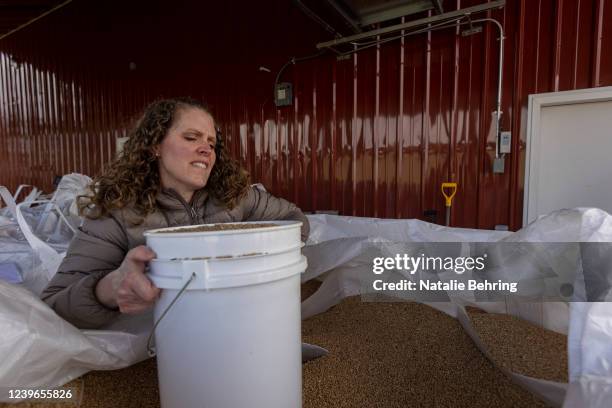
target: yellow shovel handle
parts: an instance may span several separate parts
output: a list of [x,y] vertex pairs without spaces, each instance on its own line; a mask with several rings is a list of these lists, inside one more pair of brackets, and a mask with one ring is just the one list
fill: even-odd
[[[452,200],[455,195],[457,191],[457,183],[452,182],[444,182],[446,183],[442,183],[441,188],[442,193],[444,196],[446,200],[446,207],[451,207],[452,203]],[[445,191],[446,188],[451,189],[451,192],[449,196]]]

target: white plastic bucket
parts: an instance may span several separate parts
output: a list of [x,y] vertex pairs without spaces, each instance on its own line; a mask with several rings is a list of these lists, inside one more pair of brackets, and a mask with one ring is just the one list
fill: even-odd
[[161,233],[157,230],[146,232],[147,244],[159,255],[150,265],[150,278],[163,291],[154,311],[155,321],[159,319],[191,277],[195,276],[157,327],[155,334],[161,403],[163,408],[185,407],[226,408],[251,407],[280,408],[301,407],[302,389],[300,289],[300,275],[306,268],[306,259],[301,255],[300,222],[274,221],[277,226],[264,228],[199,232]]

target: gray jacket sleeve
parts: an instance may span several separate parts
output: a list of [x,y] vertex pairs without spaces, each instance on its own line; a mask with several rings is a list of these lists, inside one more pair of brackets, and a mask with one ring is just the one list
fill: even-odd
[[305,243],[308,238],[309,232],[309,223],[307,218],[299,208],[294,204],[284,199],[275,197],[267,192],[259,190],[255,187],[251,187],[248,192],[245,198],[245,221],[288,220],[302,221],[301,234],[301,238]]
[[124,230],[114,218],[106,217],[95,220],[85,219],[79,230],[71,242],[67,254],[55,275],[41,294],[41,299],[54,309],[58,315],[79,328],[97,328],[106,324],[118,317],[120,311],[109,309],[100,303],[95,294],[96,283],[107,274],[119,267],[127,251],[127,240]]

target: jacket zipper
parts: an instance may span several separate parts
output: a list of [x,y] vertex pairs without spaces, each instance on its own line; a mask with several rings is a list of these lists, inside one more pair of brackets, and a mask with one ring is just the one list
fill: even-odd
[[191,225],[196,225],[197,223],[197,213],[195,209],[184,200],[181,195],[177,193],[173,190],[171,190],[173,196],[174,195],[184,207],[188,214],[191,220]]
[[195,225],[197,220],[197,214],[195,210],[192,206],[189,206],[191,221],[191,225]]

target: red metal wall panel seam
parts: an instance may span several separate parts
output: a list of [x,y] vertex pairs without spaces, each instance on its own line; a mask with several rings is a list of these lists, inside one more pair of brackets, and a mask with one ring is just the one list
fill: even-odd
[[53,129],[51,119],[51,104],[50,100],[51,94],[49,80],[49,74],[48,61],[42,57],[38,57],[40,62],[40,79],[41,89],[42,117],[43,136],[46,141],[46,146],[49,152],[46,158],[48,170],[48,183],[46,186],[50,192],[53,188],[52,184],[53,176],[57,174],[57,156],[56,141],[53,136]]
[[[6,134],[4,127],[7,121],[4,116],[3,110],[6,103],[3,93],[3,86],[0,86],[0,160],[0,185],[6,184],[8,177],[8,172],[10,168],[7,164],[7,159],[8,155],[5,148]],[[3,54],[0,50],[0,84],[4,84],[3,75]]]
[[351,194],[352,198],[351,203],[351,215],[356,216],[357,212],[356,204],[357,200],[357,144],[356,140],[358,131],[357,132],[358,113],[357,109],[358,87],[357,88],[358,78],[357,53],[353,53],[353,92],[352,99],[353,103],[350,138],[351,140],[350,146],[351,154],[351,167],[352,179]]
[[51,59],[50,64],[49,76],[51,96],[53,137],[56,142],[57,162],[56,167],[60,175],[65,174],[64,157],[64,145],[62,136],[59,130],[58,100],[57,95],[58,91],[56,77],[56,61]]
[[94,87],[91,75],[83,73],[82,76],[83,84],[83,92],[82,96],[83,104],[83,121],[84,131],[85,151],[88,156],[83,173],[91,176],[97,172],[96,165],[99,150],[96,148],[95,137],[95,133],[91,130],[96,128],[95,124],[95,112],[90,107],[94,106],[91,100],[92,91]]
[[596,15],[596,0],[581,0],[579,4],[577,16],[576,41],[576,62],[575,66],[576,74],[576,80],[574,89],[579,89],[591,87],[592,76],[591,64],[593,60],[593,54],[595,50],[596,25],[594,20]]
[[100,124],[102,129],[105,129],[102,134],[99,140],[100,144],[100,150],[101,165],[99,170],[101,170],[103,163],[110,161],[110,158],[106,152],[111,138],[114,134],[114,132],[110,125],[111,121],[112,99],[111,99],[114,95],[114,82],[110,79],[107,84],[107,97],[102,100],[102,115],[100,118]]
[[51,125],[50,102],[50,92],[48,80],[48,72],[43,68],[41,71],[41,85],[42,95],[41,95],[43,107],[43,115],[42,119],[43,121],[44,137],[47,142],[47,146],[49,153],[47,158],[50,171],[53,175],[57,174],[56,161],[57,150],[55,147],[55,140],[52,136],[53,132]]
[[33,174],[33,185],[41,187],[42,175],[40,168],[40,164],[42,160],[39,139],[40,133],[37,128],[37,123],[35,111],[35,102],[33,84],[33,75],[34,77],[33,67],[29,62],[23,66],[25,66],[25,72],[26,86],[28,98],[28,106],[26,107],[29,118],[28,123],[29,121],[28,137],[30,141],[30,146],[32,157],[32,161],[30,164]]
[[[67,72],[62,80],[64,93],[63,96],[63,103],[64,118],[66,126],[66,132],[71,153],[70,162],[70,166],[68,172],[76,171],[79,165],[77,161],[77,142],[75,139],[74,119],[73,111],[74,106],[71,82],[67,78],[69,74]],[[63,68],[68,69],[64,64],[63,62]]]
[[[446,179],[440,182],[457,182],[457,172],[456,151],[457,147],[458,107],[459,67],[460,47],[460,26],[457,26],[454,31],[455,32],[453,48],[452,64],[453,80],[453,85],[451,101],[450,138],[448,145],[448,168]],[[456,205],[451,208],[450,225],[457,224],[457,204],[463,195],[462,190],[465,186],[460,186],[454,200]],[[461,9],[461,1],[457,0],[457,9]]]
[[605,23],[602,28],[602,32],[601,47],[602,51],[600,64],[599,81],[598,86],[607,86],[612,85],[612,52],[603,52],[603,50],[608,50],[612,49],[612,6],[609,1],[602,3],[601,11],[603,15],[603,20]]
[[66,121],[64,115],[64,109],[63,105],[64,95],[61,77],[61,66],[58,60],[54,61],[55,66],[54,73],[54,93],[55,101],[54,101],[56,120],[56,126],[55,128],[56,134],[60,141],[61,174],[65,174],[69,172],[70,164],[70,150],[67,139],[67,136],[65,132]]
[[24,164],[25,162],[21,129],[22,125],[20,122],[21,118],[20,111],[21,110],[19,92],[19,81],[18,65],[15,61],[11,65],[11,92],[12,98],[11,115],[14,125],[11,134],[15,148],[14,153],[17,160],[16,163],[16,175],[18,184],[28,183],[27,176],[24,171]]
[[21,177],[23,178],[23,182],[29,184],[33,184],[33,175],[31,166],[32,160],[32,152],[29,145],[30,141],[28,137],[28,133],[29,121],[27,115],[27,106],[28,102],[27,95],[27,91],[25,83],[24,67],[25,63],[18,63],[16,70],[16,76],[17,80],[16,84],[17,106],[18,117],[19,125],[17,134],[23,158],[21,163],[22,167]]
[[553,83],[552,88],[555,92],[560,90],[560,85],[561,56],[562,46],[562,39],[563,17],[563,12],[564,0],[557,0],[556,5],[556,20],[554,43],[554,64],[553,68],[552,79]]
[[73,128],[73,141],[75,144],[75,148],[74,152],[75,158],[75,166],[73,171],[83,172],[83,167],[82,142],[80,128],[78,121],[80,107],[78,101],[78,89],[75,85],[74,81],[71,80],[69,90],[70,88],[71,120]]
[[276,191],[281,191],[281,180],[282,162],[283,164],[282,155],[282,150],[283,148],[281,144],[281,127],[282,125],[281,120],[282,118],[280,109],[276,108],[276,122],[275,126],[276,148],[275,152],[276,154],[276,179],[274,185]]
[[267,102],[267,100],[262,103],[260,110],[259,111],[259,124],[261,131],[261,135],[259,149],[260,154],[259,167],[259,171],[261,175],[261,183],[265,186],[270,184],[268,182],[267,184],[265,166],[267,162],[265,155],[267,150],[266,146],[267,134],[265,114],[265,105]]
[[60,74],[58,80],[60,91],[60,102],[59,100],[61,122],[62,126],[61,130],[67,150],[66,155],[66,167],[63,174],[70,173],[76,167],[75,163],[74,144],[71,126],[71,118],[69,112],[69,107],[70,101],[67,84],[65,79],[68,75],[67,68],[64,61],[61,61],[59,67]]
[[[406,180],[402,180],[403,150],[404,128],[404,89],[405,59],[405,39],[403,36],[400,40],[399,52],[400,54],[399,73],[399,102],[397,120],[396,124],[397,126],[396,159],[396,174],[395,172],[397,190],[395,197],[395,218],[403,218],[400,196],[405,184],[410,183],[410,179]],[[405,18],[401,17],[401,23],[405,23]],[[404,30],[402,30],[400,35],[404,35]]]
[[65,123],[61,116],[62,109],[61,102],[62,97],[61,94],[61,84],[58,76],[59,70],[58,65],[58,61],[54,59],[52,62],[53,68],[51,71],[52,78],[53,100],[54,130],[54,136],[58,141],[58,160],[59,176],[66,174],[68,171],[67,161],[68,147],[65,142],[64,133],[64,127]]
[[28,120],[26,112],[26,106],[28,102],[26,97],[25,78],[23,71],[23,63],[18,63],[15,70],[16,82],[15,90],[17,98],[17,119],[19,124],[16,135],[18,139],[22,156],[20,177],[23,179],[22,183],[33,184],[32,175],[31,163],[32,161],[32,152],[28,145],[30,141],[27,134],[28,128]]
[[[487,149],[489,126],[487,122],[490,120],[489,109],[489,87],[490,77],[489,68],[490,64],[491,34],[491,25],[486,23],[483,30],[484,38],[484,65],[482,70],[483,76],[481,92],[480,121],[480,128],[479,133],[481,137],[478,150],[478,164],[479,170],[477,174],[477,188],[476,223],[476,228],[484,228],[484,220],[486,215],[482,211],[482,204],[485,199],[486,188],[485,184],[488,182],[489,164]],[[487,12],[487,18],[491,17],[490,12]]]
[[581,12],[580,14],[581,9],[580,5],[582,0],[576,0],[577,6],[577,13],[575,13],[575,32],[576,32],[574,44],[574,59],[572,81],[572,88],[576,89],[577,85],[578,65],[579,48],[580,32],[580,18]]
[[514,106],[514,113],[511,124],[511,134],[515,136],[512,138],[510,158],[510,195],[508,219],[510,229],[515,230],[520,228],[522,223],[519,209],[517,199],[523,195],[518,192],[522,190],[521,181],[519,178],[519,165],[525,163],[520,163],[520,159],[521,155],[519,153],[521,126],[523,98],[522,90],[524,89],[523,76],[524,66],[525,40],[524,36],[527,7],[526,0],[521,0],[519,11],[519,30],[517,31],[518,41],[518,45],[515,49],[516,61],[513,80],[515,93],[513,102]]
[[[475,228],[476,221],[467,210],[473,208],[472,204],[477,202],[477,195],[472,193],[475,189],[476,185],[471,181],[473,176],[477,176],[479,170],[477,157],[478,145],[480,138],[478,131],[477,111],[474,107],[475,103],[473,100],[474,78],[474,70],[469,68],[468,75],[468,94],[466,104],[468,113],[465,119],[463,143],[463,158],[469,161],[470,165],[463,166],[463,176],[460,180],[464,193],[463,195],[464,199],[462,215],[462,225],[469,228]],[[474,42],[476,41],[473,37],[469,39],[469,66],[472,67],[474,63]],[[476,161],[473,156],[474,145],[476,145]],[[475,142],[470,138],[474,133]],[[474,115],[477,120],[472,120]],[[468,194],[468,182],[470,187]]]
[[595,33],[593,41],[594,43],[594,48],[593,59],[591,62],[592,74],[591,87],[597,87],[601,86],[600,83],[601,58],[602,52],[603,25],[604,5],[604,0],[600,0],[596,2],[596,6],[594,18],[595,22]]
[[50,175],[49,157],[51,153],[51,149],[49,148],[44,125],[44,106],[42,96],[42,88],[41,73],[39,68],[33,64],[34,68],[35,97],[36,107],[37,132],[39,137],[41,156],[41,160],[40,164],[41,168],[41,188],[45,191],[52,191],[52,178]]
[[[516,88],[512,86],[513,82],[508,78],[513,78],[514,72],[514,67],[516,63],[513,44],[516,44],[515,40],[517,33],[515,21],[518,15],[517,2],[513,4],[496,11],[494,13],[502,15],[496,19],[502,22],[502,27],[509,27],[503,30],[507,38],[508,36],[508,41],[504,41],[504,61],[502,69],[505,80],[502,80],[502,111],[504,112],[500,129],[511,129],[512,123],[515,113],[513,106],[513,99]],[[508,198],[510,197],[511,181],[511,175],[507,169],[512,164],[505,160],[505,169],[503,173],[498,175],[500,180],[496,185],[497,189],[496,194],[496,208],[495,217],[491,219],[487,228],[493,228],[496,224],[509,225],[509,205]],[[493,145],[497,145],[497,139],[498,135],[494,132]],[[496,42],[499,42],[497,30],[495,32]],[[494,67],[498,68],[499,63],[496,63]],[[497,56],[499,51],[494,54]]]
[[121,137],[121,131],[123,124],[122,112],[124,112],[125,106],[125,92],[126,90],[122,82],[122,78],[118,77],[113,79],[114,85],[113,90],[115,93],[115,99],[118,103],[113,104],[113,108],[111,111],[112,116],[110,121],[118,122],[119,126],[116,127],[114,132],[112,136],[108,140],[107,149],[108,160],[111,160],[112,154],[112,147],[116,145],[116,141],[118,137]]
[[101,126],[103,116],[106,109],[105,107],[106,99],[97,93],[100,86],[100,80],[94,73],[88,73],[85,77],[84,109],[87,128],[86,132],[88,143],[89,161],[87,169],[85,174],[93,177],[99,172],[102,166],[103,146],[103,141],[108,131]]
[[25,61],[22,65],[22,91],[24,95],[24,105],[23,110],[26,121],[24,128],[24,138],[26,142],[27,150],[29,150],[28,159],[28,167],[30,174],[30,184],[41,186],[38,182],[39,174],[37,167],[38,160],[36,148],[36,135],[34,131],[34,120],[32,108],[32,93],[29,68],[30,70],[30,64]]
[[11,164],[11,169],[9,182],[13,190],[18,186],[18,160],[14,129],[15,125],[15,119],[13,115],[13,108],[15,101],[13,97],[11,82],[12,80],[12,64],[9,58],[9,53],[7,52],[5,60],[5,73],[6,95],[7,101],[6,112],[7,124],[6,128],[7,132],[6,136],[7,150],[9,154],[9,161]]
[[[100,79],[94,77],[90,77],[92,86],[89,96],[90,106],[92,107],[91,114],[92,119],[90,125],[92,126],[91,139],[92,150],[90,151],[90,155],[93,156],[92,167],[92,172],[87,175],[94,177],[102,168],[102,162],[101,158],[102,152],[102,139],[104,132],[102,125],[102,120],[105,110],[106,98],[99,92],[100,88]],[[98,109],[95,109],[96,103],[93,101],[97,101]]]
[[[538,0],[537,19],[537,25],[538,29],[535,31],[537,32],[535,45],[536,49],[535,66],[535,86],[534,93],[538,93],[538,89],[539,81],[538,83],[540,65],[539,60],[540,54],[539,50],[541,45],[541,33],[540,26],[541,28],[542,8],[542,0]],[[521,0],[520,8],[523,9],[526,5],[525,1]]]
[[[48,104],[46,96],[46,85],[45,80],[46,78],[43,69],[38,68],[36,81],[37,83],[38,95],[39,111],[40,129],[43,149],[46,153],[44,156],[43,160],[45,171],[45,176],[47,183],[43,183],[42,187],[47,191],[52,191],[52,183],[50,183],[48,179],[52,179],[53,172],[52,159],[54,153],[52,147],[47,122],[48,124]],[[38,63],[37,66],[41,66]]]
[[[300,96],[298,92],[294,92],[294,97],[293,124],[292,131],[289,131],[289,154],[288,159],[292,166],[292,177],[287,178],[289,180],[293,179],[293,183],[291,183],[292,191],[292,202],[299,202],[298,195],[298,182],[297,178],[298,174],[299,155],[298,154],[299,149],[298,140],[300,136],[300,125],[298,115],[298,111],[300,103]],[[296,84],[296,69],[293,70],[294,76],[293,84]]]
[[57,166],[58,160],[57,141],[54,135],[54,129],[52,119],[52,107],[51,96],[52,94],[50,80],[50,74],[47,60],[41,68],[42,101],[43,105],[43,120],[44,136],[47,141],[47,146],[50,153],[48,157],[47,157],[51,181],[48,185],[50,191],[52,187],[53,176],[59,174]]
[[0,117],[2,120],[0,123],[0,142],[2,146],[2,150],[0,150],[3,160],[0,160],[0,167],[2,170],[0,184],[11,187],[13,183],[12,178],[13,166],[12,159],[12,155],[10,151],[9,136],[10,133],[8,128],[11,121],[8,114],[8,104],[10,103],[10,99],[8,95],[8,80],[6,71],[7,69],[7,56],[4,52],[0,52],[0,84],[3,84],[0,88]]
[[68,68],[63,60],[61,66],[62,73],[60,82],[60,86],[62,91],[61,96],[61,106],[63,129],[62,133],[65,135],[66,144],[68,147],[68,164],[66,173],[71,173],[77,168],[78,164],[76,158],[76,141],[74,138],[73,119],[72,110],[72,98],[70,85],[66,79],[70,73],[67,72]]
[[10,149],[9,138],[10,133],[9,128],[10,120],[8,112],[8,107],[10,100],[8,93],[7,55],[3,52],[0,52],[0,82],[3,86],[0,89],[0,147],[0,154],[2,158],[0,161],[1,176],[0,185],[4,185],[11,188],[13,183],[12,176],[14,166],[12,161],[13,159]]
[[36,167],[37,168],[36,183],[40,188],[46,191],[51,191],[45,183],[48,178],[48,170],[45,165],[46,157],[49,153],[48,148],[46,150],[44,134],[40,120],[41,116],[41,110],[39,94],[40,94],[40,86],[38,78],[38,67],[37,69],[33,62],[30,66],[30,80],[32,107],[33,135],[36,141],[35,148],[37,160]]
[[[380,152],[379,154],[380,145],[379,147],[380,139],[384,135],[379,134],[380,96],[380,77],[381,73],[380,62],[380,43],[375,48],[376,52],[375,57],[375,108],[373,122],[373,170],[372,174],[374,195],[373,206],[373,217],[379,217],[379,208],[378,197],[380,172],[379,166]],[[376,37],[379,42],[381,37]]]
[[15,111],[17,104],[17,99],[15,95],[15,89],[16,81],[14,69],[14,62],[11,60],[8,72],[8,82],[9,98],[10,102],[9,107],[9,116],[11,125],[9,128],[9,138],[11,146],[12,155],[14,158],[14,166],[13,181],[15,184],[13,188],[14,189],[18,186],[16,185],[23,183],[20,180],[20,174],[22,171],[21,164],[24,162],[20,156],[20,152],[18,138],[18,118]]
[[318,182],[317,171],[318,167],[317,163],[318,145],[318,138],[319,134],[318,129],[317,89],[319,85],[317,81],[316,69],[315,67],[313,76],[312,103],[312,125],[309,130],[308,135],[311,157],[311,170],[312,184],[310,185],[311,207],[312,211],[317,208],[317,198]]
[[[425,97],[423,103],[423,114],[421,134],[421,169],[420,192],[421,208],[424,212],[426,208],[425,195],[425,186],[429,161],[429,140],[431,127],[429,109],[430,104],[431,72],[431,41],[432,33],[427,31],[426,37],[427,35],[425,58],[425,73],[426,77],[425,84]],[[428,17],[431,17],[431,12],[428,12]]]
[[[77,135],[79,142],[79,160],[80,164],[78,170],[79,173],[86,173],[86,169],[88,161],[83,150],[88,145],[88,141],[86,137],[86,129],[84,125],[82,106],[82,88],[80,85],[74,84],[72,89],[75,89],[75,93],[76,109],[75,116]],[[82,70],[79,74],[81,85],[83,82],[83,73]]]
[[337,127],[338,126],[337,117],[337,61],[334,57],[332,64],[332,119],[330,135],[331,139],[330,141],[331,145],[330,156],[330,189],[331,209],[337,209],[342,207],[337,203],[336,190],[337,179],[336,170],[336,162],[337,158],[336,149]]

